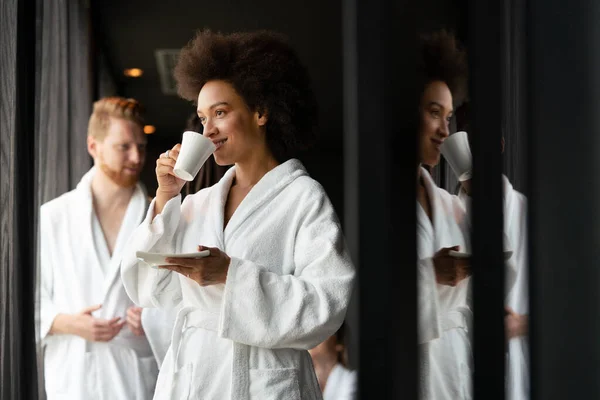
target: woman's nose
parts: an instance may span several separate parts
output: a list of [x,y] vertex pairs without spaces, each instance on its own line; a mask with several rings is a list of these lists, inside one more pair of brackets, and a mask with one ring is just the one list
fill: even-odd
[[449,136],[449,123],[445,122],[443,122],[438,130],[438,131],[440,135],[441,136],[445,138]]
[[207,120],[203,127],[203,134],[205,137],[209,137],[209,138],[217,133],[217,132],[216,128],[214,124],[211,120]]

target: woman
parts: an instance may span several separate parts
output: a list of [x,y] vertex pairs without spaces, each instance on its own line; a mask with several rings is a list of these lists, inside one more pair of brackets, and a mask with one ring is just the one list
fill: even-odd
[[354,400],[357,395],[357,373],[348,369],[348,361],[346,345],[346,328],[344,323],[339,330],[325,341],[309,351],[311,356],[319,384],[322,391],[324,400]]
[[[428,171],[419,166],[417,180],[417,213],[419,308],[419,332],[421,399],[455,400],[472,398],[471,379],[472,364],[469,333],[471,313],[469,295],[469,266],[467,260],[452,257],[450,251],[455,250],[467,251],[467,226],[464,220],[465,213],[461,200],[436,186]],[[420,144],[419,160],[421,165],[436,166],[440,159],[440,146],[449,134],[449,123],[454,109],[453,105],[465,87],[466,69],[465,54],[459,49],[453,36],[443,31],[422,38],[421,51],[422,90],[419,98]]]
[[[131,298],[141,306],[166,308],[181,305],[173,333],[173,340],[159,374],[155,399],[320,399],[321,395],[308,350],[334,333],[343,322],[351,293],[354,271],[335,212],[322,187],[308,175],[301,163],[291,156],[311,144],[316,123],[316,106],[306,70],[286,41],[276,34],[265,32],[224,35],[202,31],[182,51],[175,73],[181,96],[197,102],[197,111],[204,128],[203,134],[216,144],[215,159],[219,165],[234,165],[216,185],[189,196],[181,205],[180,194],[184,182],[172,173],[180,144],[157,159],[158,188],[145,220],[133,236],[128,257],[123,260],[122,279]],[[176,253],[194,252],[203,249],[210,249],[210,256],[202,259],[170,259],[176,265],[153,269],[135,259],[135,250]]]

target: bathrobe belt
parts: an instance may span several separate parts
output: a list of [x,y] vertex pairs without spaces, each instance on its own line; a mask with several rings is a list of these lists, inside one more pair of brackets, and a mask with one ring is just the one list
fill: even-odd
[[441,323],[442,331],[445,331],[458,328],[462,328],[468,332],[472,322],[472,311],[467,307],[460,307],[447,312],[446,312],[441,319]]
[[172,342],[171,344],[173,352],[173,371],[177,371],[180,367],[178,362],[180,351],[180,346],[183,330],[189,327],[195,327],[216,332],[218,331],[219,318],[219,314],[213,314],[195,307],[182,307],[178,313],[176,318],[172,335]]

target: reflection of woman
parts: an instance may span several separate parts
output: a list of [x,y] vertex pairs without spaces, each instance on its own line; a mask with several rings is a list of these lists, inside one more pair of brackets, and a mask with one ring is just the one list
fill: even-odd
[[[420,167],[418,171],[417,188],[417,213],[419,308],[419,327],[421,399],[449,400],[468,399],[472,398],[471,379],[471,354],[469,336],[470,317],[471,313],[468,296],[469,288],[469,261],[451,256],[450,250],[466,250],[466,226],[463,222],[465,212],[462,204],[458,198],[437,187],[425,168]],[[466,62],[464,53],[458,49],[455,39],[447,33],[441,32],[422,38],[421,68],[423,83],[419,106],[420,125],[419,140],[420,147],[419,162],[433,167],[440,161],[440,146],[449,134],[449,124],[453,111],[453,95],[459,95],[464,85]]]
[[356,397],[357,385],[357,376],[356,371],[352,371],[348,369],[345,329],[344,323],[336,333],[314,348],[309,350],[320,387],[323,392],[323,396],[324,400],[354,400]]
[[[123,259],[122,276],[127,292],[135,302],[146,307],[182,306],[176,321],[171,345],[159,374],[155,399],[301,399],[320,399],[321,395],[308,350],[336,332],[344,319],[354,275],[354,269],[345,247],[338,219],[322,187],[310,177],[300,162],[290,156],[310,143],[316,120],[316,108],[307,73],[290,46],[279,36],[267,32],[224,35],[203,31],[182,50],[176,72],[180,93],[186,98],[197,101],[197,112],[204,126],[203,134],[216,144],[215,159],[219,165],[235,164],[217,184],[187,197],[182,205],[179,193],[185,183],[172,173],[180,145],[176,146],[157,160],[158,189],[146,219],[134,234],[130,244],[131,253]],[[188,253],[209,248],[211,256],[201,259],[168,259],[177,265],[153,269],[135,260],[135,250],[175,253]]]

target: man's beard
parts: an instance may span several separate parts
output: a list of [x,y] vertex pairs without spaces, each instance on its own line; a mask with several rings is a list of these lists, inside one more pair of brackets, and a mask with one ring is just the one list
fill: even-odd
[[125,188],[129,188],[135,186],[139,179],[139,173],[133,175],[127,174],[122,170],[118,171],[112,169],[101,160],[100,161],[99,166],[105,175],[116,184],[121,187]]

